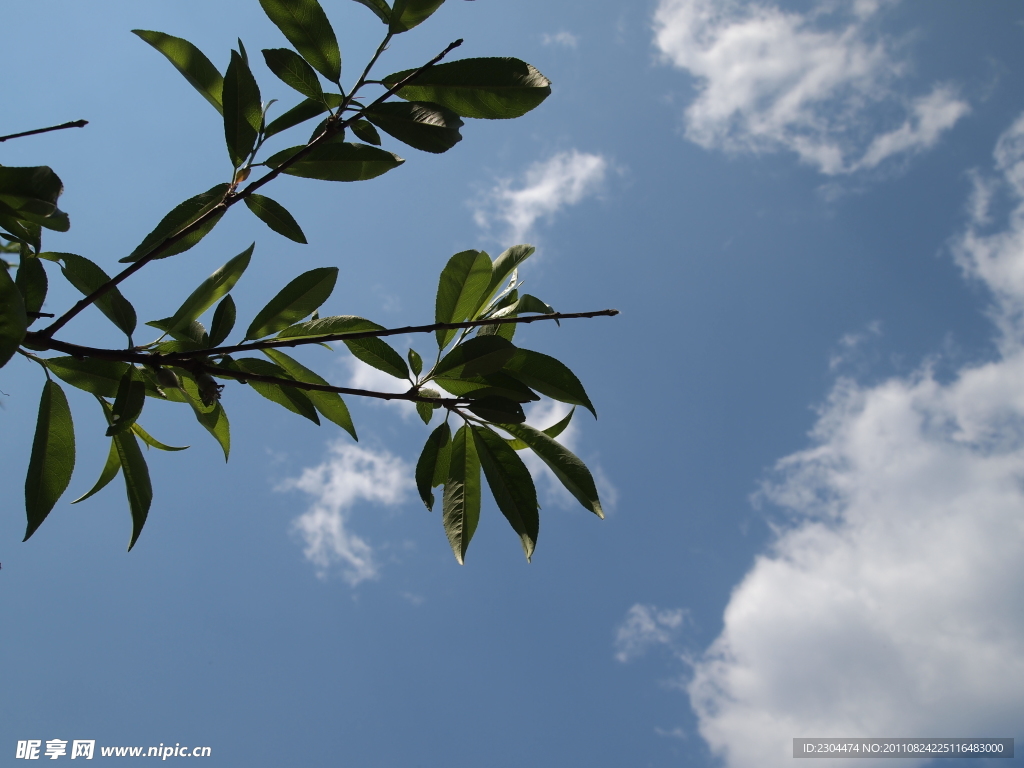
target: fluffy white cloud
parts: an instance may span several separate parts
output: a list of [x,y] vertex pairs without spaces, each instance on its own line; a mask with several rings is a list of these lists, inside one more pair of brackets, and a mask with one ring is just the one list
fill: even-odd
[[574,149],[556,154],[546,161],[535,163],[528,168],[519,184],[507,179],[499,182],[477,205],[475,219],[478,225],[489,230],[496,224],[505,228],[501,235],[504,242],[519,243],[527,241],[538,220],[551,217],[564,207],[577,204],[600,190],[606,176],[609,164],[606,158],[597,154],[583,153]]
[[649,648],[659,645],[671,645],[683,623],[687,612],[681,609],[658,610],[655,606],[635,604],[628,611],[625,619],[616,632],[615,644],[617,661],[625,663],[645,653]]
[[[411,386],[409,382],[398,379],[353,357],[343,359],[349,370],[348,387],[370,391],[392,393],[400,393],[408,391]],[[404,418],[410,418],[416,414],[415,404],[405,400],[373,400],[372,402],[389,406],[399,410]]]
[[[773,5],[725,0],[660,0],[654,16],[655,45],[667,62],[690,73],[696,80],[697,96],[685,111],[685,136],[701,146],[735,152],[767,152],[787,149],[825,174],[840,174],[877,166],[889,157],[928,149],[970,109],[949,85],[936,85],[928,95],[908,101],[893,91],[892,83],[906,66],[892,54],[885,40],[869,33],[869,20],[881,3],[864,1],[838,6],[848,11],[840,29],[828,28],[819,23],[831,16],[826,6],[805,15],[781,10]],[[891,109],[894,103],[907,114],[901,125],[887,132],[877,124],[880,104]]]
[[278,490],[301,490],[313,497],[310,508],[293,522],[294,531],[305,541],[304,555],[317,567],[318,576],[324,577],[334,563],[342,565],[343,577],[353,586],[364,580],[376,578],[378,571],[372,548],[363,538],[348,529],[350,513],[358,503],[367,502],[390,506],[402,503],[412,486],[412,471],[401,459],[388,453],[339,442],[333,445],[327,460],[318,466],[305,469],[299,477],[285,482]]
[[986,234],[987,211],[974,200],[975,221],[956,244],[957,258],[968,276],[983,282],[995,296],[993,314],[1000,330],[998,356],[989,362],[964,367],[948,384],[937,380],[928,369],[872,387],[841,379],[821,413],[810,448],[781,460],[758,496],[791,514],[769,552],[760,557],[730,598],[721,635],[694,665],[689,692],[702,735],[727,766],[790,766],[792,737],[825,736],[1023,735],[1024,687],[1024,541],[1024,217],[1024,116],[999,141],[995,155],[1000,177],[987,184],[988,193],[1008,192],[1016,206],[1003,230]]

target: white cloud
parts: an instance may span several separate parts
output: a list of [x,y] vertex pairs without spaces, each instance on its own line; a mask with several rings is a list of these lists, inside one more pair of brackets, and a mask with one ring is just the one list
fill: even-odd
[[[860,1],[836,6],[848,12],[841,28],[826,28],[819,22],[831,15],[825,5],[803,16],[765,3],[742,3],[731,0],[660,0],[654,16],[655,44],[665,61],[689,72],[696,80],[697,96],[684,113],[685,136],[702,147],[756,153],[788,150],[829,176],[875,167],[892,156],[927,150],[970,109],[949,85],[935,85],[929,95],[909,101],[893,91],[892,84],[906,67],[891,51],[887,40],[870,33],[870,21],[881,3]],[[888,131],[879,127],[877,113],[895,107],[906,113],[901,125]]]
[[988,212],[983,210],[956,244],[957,259],[967,274],[990,288],[996,300],[992,312],[1000,330],[998,357],[986,363],[966,366],[947,384],[936,379],[928,369],[872,387],[841,379],[822,411],[809,448],[781,460],[758,496],[789,513],[770,551],[760,557],[729,599],[721,635],[694,664],[689,693],[702,736],[727,766],[790,766],[792,737],[834,736],[1021,735],[1024,689],[1024,523],[1024,207],[1024,115],[997,143],[996,165],[1002,176],[987,188],[1010,193],[1016,207],[1002,232],[980,233]]
[[[400,393],[407,392],[412,385],[407,381],[398,379],[353,357],[343,359],[349,370],[348,387],[370,391],[390,393]],[[399,411],[404,419],[408,419],[416,415],[415,403],[405,400],[394,400],[372,399],[372,403],[391,406]]]
[[615,639],[616,659],[624,664],[642,655],[650,648],[657,645],[671,645],[683,624],[687,612],[682,609],[659,610],[654,606],[635,604],[627,612],[625,620],[617,629]]
[[477,204],[474,219],[482,227],[489,230],[496,224],[503,226],[502,240],[519,244],[528,240],[539,219],[549,219],[564,207],[577,204],[585,198],[598,192],[603,184],[609,165],[608,160],[599,154],[583,153],[574,149],[556,154],[546,161],[535,163],[529,167],[518,184],[508,179],[502,180]]
[[318,466],[305,469],[299,477],[286,481],[278,490],[301,490],[313,497],[311,507],[292,522],[294,529],[305,542],[304,554],[316,567],[319,576],[325,577],[332,564],[342,565],[344,579],[354,586],[364,580],[376,578],[379,570],[372,548],[363,538],[347,529],[351,512],[358,503],[369,502],[389,506],[401,504],[412,487],[412,471],[401,459],[388,453],[339,442],[332,446],[327,460]]
[[561,31],[554,34],[542,34],[542,41],[544,45],[556,45],[574,49],[578,46],[578,37],[572,33],[567,31]]

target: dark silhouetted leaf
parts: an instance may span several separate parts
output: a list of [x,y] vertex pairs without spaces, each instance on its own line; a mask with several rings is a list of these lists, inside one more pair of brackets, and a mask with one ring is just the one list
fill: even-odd
[[520,538],[527,560],[531,560],[539,534],[539,506],[534,483],[527,467],[502,438],[489,429],[473,426],[473,434],[482,467],[496,504]]
[[368,120],[395,138],[417,149],[436,154],[446,152],[462,139],[459,130],[464,123],[457,114],[441,106],[427,102],[386,102],[369,109],[364,113]]
[[[144,257],[164,240],[181,231],[220,204],[229,188],[229,184],[221,184],[180,204],[164,217],[157,226],[129,256],[119,260],[123,263],[138,261]],[[203,225],[162,252],[155,258],[160,259],[179,254],[191,248],[212,230],[223,214],[222,212],[207,220]]]
[[516,424],[523,423],[526,418],[521,405],[515,401],[499,397],[488,397],[475,400],[466,407],[478,417],[497,424]]
[[76,504],[89,498],[97,493],[113,480],[121,469],[120,457],[115,444],[112,439],[106,461],[99,478],[90,490],[70,503]]
[[323,101],[323,90],[316,73],[306,61],[291,49],[266,49],[262,51],[267,66],[279,79],[308,98]]
[[[352,182],[371,179],[381,175],[405,162],[402,158],[384,150],[368,145],[341,142],[319,145],[307,155],[283,172],[288,174],[301,177],[330,181]],[[266,161],[270,167],[275,168],[282,164],[303,147],[297,146],[282,151],[274,155]]]
[[[399,90],[397,96],[410,101],[425,101],[437,103],[464,117],[490,119],[505,119],[519,117],[538,106],[550,93],[550,81],[532,66],[515,58],[472,58],[435,65],[419,75],[412,83]],[[384,77],[384,83],[391,88],[415,70],[407,70]]]
[[27,525],[24,541],[32,536],[45,519],[68,486],[75,466],[75,438],[71,412],[64,392],[55,382],[48,380],[43,387],[25,486]]
[[400,34],[417,26],[428,18],[443,4],[444,0],[395,0],[393,9],[390,15],[390,31],[394,34]]
[[502,425],[502,429],[526,443],[547,465],[566,488],[583,506],[603,519],[604,515],[592,475],[583,462],[571,452],[546,434],[526,424]]
[[[435,323],[456,323],[465,321],[480,303],[481,298],[491,279],[491,259],[485,252],[471,250],[455,254],[447,263],[440,276],[435,305]],[[439,347],[443,349],[454,339],[459,331],[454,330],[440,330],[436,332]]]
[[349,126],[356,137],[369,144],[379,146],[381,143],[381,139],[377,131],[371,123],[366,120],[358,120]]
[[268,138],[281,132],[327,112],[329,106],[336,109],[342,102],[341,96],[337,94],[324,94],[325,103],[318,100],[307,99],[279,116],[266,126],[265,134]]
[[[105,271],[89,259],[71,253],[54,253],[48,252],[40,254],[39,258],[50,260],[61,264],[62,272],[69,282],[84,295],[89,295],[111,280]],[[117,327],[131,339],[137,324],[137,316],[133,307],[115,286],[94,302],[95,306]]]
[[456,379],[482,376],[499,371],[512,359],[517,349],[509,342],[497,336],[474,337],[456,346],[438,362],[433,371],[433,375]]
[[316,0],[260,0],[261,5],[269,18],[282,32],[303,58],[332,83],[336,83],[340,80],[341,58],[336,36],[324,11]]
[[224,79],[223,92],[223,111],[225,135],[229,157],[236,168],[242,166],[254,148],[261,125],[262,108],[259,88],[245,60],[236,52],[232,51],[231,60]]
[[256,316],[246,333],[245,340],[258,339],[279,331],[308,316],[328,299],[335,287],[339,270],[335,267],[314,269],[304,273],[293,280],[278,293]]
[[245,205],[275,232],[293,241],[303,244],[307,243],[305,236],[298,224],[289,212],[281,205],[272,199],[261,195],[252,194],[244,198]]
[[428,438],[416,466],[415,474],[418,491],[420,496],[428,510],[432,510],[434,499],[432,488],[442,485],[447,481],[451,451],[451,435],[449,425],[445,422],[435,429]]
[[159,32],[144,30],[132,30],[135,34],[161,52],[202,96],[222,114],[222,101],[223,79],[218,70],[200,50],[186,40]]
[[211,347],[217,347],[225,341],[233,328],[236,320],[236,307],[231,296],[227,294],[221,301],[214,313],[209,336],[209,343]]
[[[40,311],[44,303],[48,288],[48,281],[45,269],[39,259],[23,253],[16,276],[15,282],[23,299],[26,313],[36,313]],[[33,318],[29,318],[28,325],[32,324]],[[0,298],[0,303],[4,302],[4,298]],[[22,246],[23,250],[27,251],[26,247]]]
[[134,366],[129,365],[119,384],[115,399],[110,411],[109,418],[110,425],[105,433],[109,437],[120,434],[130,429],[142,411],[145,403],[145,388],[143,380]]
[[[339,394],[335,393],[319,391],[303,391],[304,394],[324,417],[344,429],[356,440],[358,439],[348,408]],[[324,385],[328,385],[327,381],[289,356],[276,349],[264,349],[264,353],[290,376],[298,381]]]
[[580,381],[566,366],[556,359],[538,352],[518,348],[515,353],[505,365],[504,370],[538,392],[559,401],[571,404],[584,406],[596,416],[596,412]]
[[[575,412],[575,406],[565,417],[555,424],[550,427],[543,430],[543,433],[552,438],[557,438],[568,426]],[[526,443],[516,438],[506,440],[510,448],[517,451],[526,449],[528,447]]]
[[458,562],[463,565],[468,546],[479,522],[481,496],[480,479],[480,462],[477,454],[475,441],[470,434],[467,426],[463,426],[456,433],[452,442],[449,470],[443,493],[443,524],[452,549]]
[[25,304],[21,294],[15,282],[10,276],[6,268],[0,265],[0,367],[6,365],[23,341],[28,327],[28,321]]
[[409,372],[406,362],[397,351],[381,339],[371,337],[362,339],[348,340],[342,339],[353,356],[373,367],[383,371],[394,377],[404,379],[409,377]]

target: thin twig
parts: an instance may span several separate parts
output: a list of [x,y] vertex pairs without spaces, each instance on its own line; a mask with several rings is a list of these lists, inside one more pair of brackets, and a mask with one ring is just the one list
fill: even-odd
[[78,358],[94,358],[152,366],[169,365],[180,365],[186,361],[203,357],[216,357],[242,352],[284,347],[303,346],[328,342],[374,338],[412,333],[426,333],[442,330],[470,328],[490,325],[525,324],[539,321],[614,316],[620,313],[614,309],[577,313],[555,313],[513,318],[500,318],[452,323],[443,323],[340,334],[336,334],[290,339],[275,339],[234,346],[172,353],[142,352],[131,349],[119,350],[89,347],[43,337],[40,332],[28,332],[24,340],[27,344],[65,353]]
[[[41,338],[48,339],[82,311],[179,241],[198,230],[212,218],[222,215],[233,205],[247,197],[285,171],[360,117],[363,110],[346,120],[328,124],[327,129],[295,154],[238,193],[229,193],[223,200],[193,222],[176,233],[165,238],[130,266],[86,296],[46,328],[39,332]],[[460,39],[451,44],[443,51],[426,64],[414,71],[366,108],[370,109],[387,99],[426,70],[440,61],[449,53],[462,44],[464,40]]]
[[475,327],[510,324],[526,324],[538,321],[589,318],[618,315],[620,311],[613,309],[576,313],[554,313],[512,318],[501,318],[453,323],[438,323],[427,325],[323,335],[314,337],[275,339],[227,347],[220,347],[207,350],[169,353],[161,357],[171,365],[173,361],[205,356],[217,356],[282,347],[291,347],[335,341],[351,341],[368,338],[374,338],[415,333],[429,333],[441,330],[471,329]]
[[237,379],[243,383],[253,381],[292,387],[303,390],[344,394],[387,400],[402,400],[435,404],[446,407],[465,404],[468,400],[456,398],[432,398],[417,394],[412,390],[402,393],[390,393],[334,386],[237,371],[217,366],[198,364],[189,368],[196,373],[201,372],[220,377]]
[[69,122],[54,126],[17,133],[0,137],[0,142],[4,142],[8,140],[60,130],[71,128],[77,128],[84,127],[89,123],[85,119]]

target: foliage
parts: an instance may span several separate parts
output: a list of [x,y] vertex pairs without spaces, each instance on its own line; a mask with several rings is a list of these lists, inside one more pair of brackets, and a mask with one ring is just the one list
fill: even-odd
[[[262,50],[266,68],[303,98],[270,120],[273,101],[265,102],[241,40],[223,75],[191,42],[160,32],[135,29],[135,34],[166,57],[222,117],[230,171],[226,181],[179,204],[121,262],[129,265],[112,277],[98,264],[80,255],[42,250],[42,230],[67,232],[71,221],[57,206],[64,185],[49,167],[0,167],[0,248],[20,261],[12,279],[7,261],[0,270],[0,368],[17,358],[35,362],[45,376],[25,487],[28,540],[69,486],[75,464],[75,435],[71,410],[60,382],[94,395],[107,423],[108,457],[95,486],[72,503],[84,501],[122,474],[133,524],[129,550],[140,537],[154,496],[142,444],[163,451],[178,451],[152,437],[138,422],[148,401],[161,400],[188,408],[229,457],[231,432],[218,381],[235,381],[317,425],[325,418],[358,439],[343,394],[412,401],[426,425],[441,411],[444,418],[428,437],[415,470],[418,493],[429,510],[435,505],[434,488],[442,487],[442,520],[455,556],[461,564],[480,517],[482,475],[530,559],[539,533],[539,506],[533,480],[518,452],[531,449],[586,508],[603,517],[593,478],[583,463],[556,440],[573,415],[544,432],[525,424],[523,404],[548,397],[596,412],[579,379],[559,360],[512,344],[519,322],[614,314],[614,310],[560,315],[537,297],[519,293],[518,269],[535,249],[517,244],[495,258],[477,250],[454,254],[440,273],[434,324],[392,329],[353,315],[318,316],[338,280],[339,267],[314,268],[293,279],[252,319],[238,343],[227,344],[237,321],[232,291],[253,260],[254,243],[201,282],[172,316],[144,323],[161,334],[154,341],[137,345],[138,312],[118,287],[151,261],[175,256],[197,245],[239,201],[273,231],[300,244],[307,241],[294,215],[259,191],[281,174],[343,183],[369,180],[399,167],[405,160],[384,148],[378,131],[425,153],[444,153],[460,141],[464,119],[511,119],[534,109],[550,94],[550,82],[532,66],[514,58],[477,58],[441,63],[461,40],[419,68],[372,79],[370,75],[393,38],[428,20],[444,0],[360,0],[386,25],[383,40],[350,90],[343,88],[340,49],[330,21],[317,0],[259,0],[264,11],[293,47]],[[283,348],[324,344],[338,340],[359,360],[411,385],[397,395],[334,386],[284,352]],[[93,304],[127,337],[125,349],[90,347],[60,341],[55,334]],[[84,297],[43,329],[31,329],[41,317],[49,279],[56,269]],[[320,117],[311,139],[269,156],[261,154],[266,139]],[[405,333],[434,333],[437,353],[400,355],[384,338]],[[86,124],[81,121],[0,139]]]

